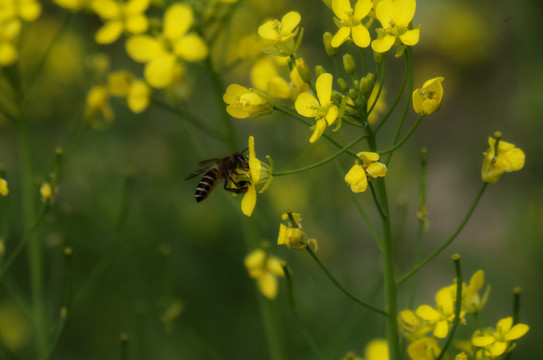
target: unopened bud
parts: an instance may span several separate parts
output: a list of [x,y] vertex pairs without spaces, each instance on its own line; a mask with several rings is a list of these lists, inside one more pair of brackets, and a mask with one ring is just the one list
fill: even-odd
[[376,64],[381,64],[384,60],[386,53],[381,53],[373,52],[374,58],[374,62],[375,60]]
[[375,77],[373,73],[368,73],[367,75],[360,80],[360,84],[359,88],[360,92],[364,95],[369,95],[372,90],[374,85],[375,79]]
[[325,32],[323,35],[323,41],[325,49],[326,52],[328,56],[334,56],[337,54],[338,50],[338,48],[335,48],[331,46],[331,41],[333,37],[333,35],[329,32]]
[[312,75],[304,59],[302,58],[298,58],[300,59],[296,59],[295,65],[299,75],[300,75],[301,79],[306,83],[310,83],[312,80]]
[[348,94],[351,99],[353,99],[353,101],[357,99],[358,97],[357,91],[354,89],[349,89]]
[[337,83],[341,90],[344,92],[348,91],[349,88],[347,83],[345,79],[341,78],[338,78],[337,81]]
[[343,56],[343,62],[344,68],[347,73],[352,74],[356,71],[356,65],[354,59],[351,54],[350,56],[348,53]]
[[316,77],[318,78],[321,74],[326,73],[326,71],[324,67],[320,65],[317,65],[315,68]]

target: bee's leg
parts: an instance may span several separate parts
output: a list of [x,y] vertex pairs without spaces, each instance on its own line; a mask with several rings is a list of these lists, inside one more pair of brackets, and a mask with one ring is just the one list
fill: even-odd
[[232,188],[228,187],[228,181],[225,181],[224,188],[226,190],[233,193],[238,194],[247,192],[248,188],[248,181],[241,181],[235,182],[237,181],[230,180],[230,182],[231,182],[237,186],[237,188]]

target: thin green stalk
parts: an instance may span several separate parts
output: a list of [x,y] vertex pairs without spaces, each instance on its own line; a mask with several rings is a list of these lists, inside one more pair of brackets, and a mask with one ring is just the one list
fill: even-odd
[[[303,123],[308,126],[312,126],[312,124],[303,117],[283,107],[278,105],[273,105],[273,109],[289,116]],[[327,134],[323,134],[322,137],[341,150],[344,146],[340,144],[334,140],[329,136]],[[358,156],[353,152],[347,150],[346,153],[350,154],[353,157],[358,159]]]
[[333,160],[353,146],[357,143],[366,138],[366,134],[354,140],[350,143],[337,152],[322,160],[313,164],[300,168],[287,171],[277,172],[273,172],[271,176],[280,176],[289,175],[302,172],[316,168],[329,162]]
[[[410,72],[410,85],[406,102],[395,133],[392,143],[392,148],[396,145],[405,121],[409,107],[410,107],[411,99],[410,93],[411,95],[413,91],[414,73],[414,65],[412,51],[410,47],[407,47],[406,52],[406,61],[409,62]],[[385,162],[387,165],[390,161],[392,156],[392,152],[390,152]]]
[[386,311],[358,298],[345,289],[332,275],[324,265],[318,258],[309,246],[305,248],[310,255],[317,263],[336,287],[347,296],[357,303],[375,312],[379,313],[383,315],[388,316],[387,311]]
[[478,204],[488,184],[489,183],[484,182],[477,195],[464,218],[458,227],[455,231],[441,246],[428,256],[424,259],[418,263],[409,271],[398,280],[398,284],[402,284],[406,280],[413,275],[438,255],[450,245],[459,234],[467,223]]
[[365,55],[364,50],[363,48],[360,48],[361,57],[362,69],[362,76],[365,76],[367,73],[367,64]]
[[[382,242],[381,247],[383,262],[383,274],[385,294],[385,308],[387,315],[385,319],[385,324],[386,336],[389,348],[389,355],[391,360],[400,360],[400,355],[399,332],[397,319],[398,313],[397,283],[394,271],[395,266],[394,251],[394,247],[392,242],[390,213],[388,203],[388,199],[385,181],[385,178],[380,178],[375,181],[375,189],[377,205],[382,209],[381,216],[381,238]],[[370,126],[366,130],[368,137],[368,144],[371,151],[376,151],[377,147],[375,136]]]
[[[377,151],[378,154],[382,155],[387,154],[389,154],[393,152],[402,146],[410,137],[416,129],[424,117],[424,115],[419,115],[419,116],[416,121],[411,127],[401,140],[399,141],[393,146],[384,150]],[[387,158],[386,165],[390,161],[390,157],[388,160]]]
[[315,342],[309,333],[308,329],[303,322],[297,310],[296,303],[295,303],[293,287],[292,275],[290,270],[286,264],[283,266],[283,270],[287,284],[287,297],[289,304],[291,310],[296,320],[302,334],[308,343],[316,358],[323,360],[324,357],[318,348]]
[[404,75],[400,89],[393,103],[388,111],[380,122],[376,127],[374,131],[374,133],[378,133],[380,129],[386,122],[389,118],[392,113],[395,109],[400,99],[403,94],[404,89],[407,82],[408,76],[409,74],[410,64],[407,58],[406,56],[406,58]]
[[376,205],[377,209],[379,213],[382,218],[387,218],[388,216],[388,214],[384,212],[384,211],[380,204],[380,201],[377,195],[374,187],[372,183],[369,183],[369,187],[371,191],[372,195],[373,198]]
[[462,303],[462,292],[463,280],[461,272],[460,261],[460,257],[458,254],[454,254],[453,259],[456,271],[456,286],[457,284],[455,307],[455,315],[453,320],[451,329],[447,339],[440,353],[440,354],[436,360],[440,360],[442,359],[451,343],[457,328],[461,320],[460,316]]
[[211,127],[206,125],[203,120],[184,110],[164,102],[157,98],[153,98],[152,103],[157,106],[172,113],[200,130],[207,135],[221,141],[225,141],[223,134]]
[[[378,72],[382,67],[379,88],[374,101],[371,105],[367,112],[368,115],[372,112],[378,101],[381,95],[383,87],[384,87],[384,82],[386,66],[386,62],[383,62],[378,68]],[[372,91],[367,95],[370,96],[373,91],[373,87],[372,86]]]
[[342,68],[340,66],[337,59],[337,54],[333,56],[332,57],[333,61],[335,65],[339,77],[344,77],[344,72]]

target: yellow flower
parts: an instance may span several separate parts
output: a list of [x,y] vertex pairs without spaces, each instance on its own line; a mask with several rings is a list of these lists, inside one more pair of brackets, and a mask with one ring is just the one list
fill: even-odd
[[[405,46],[413,46],[417,44],[419,40],[420,27],[413,29],[408,29],[415,13],[416,5],[416,0],[383,0],[378,3],[375,8],[376,16],[382,27],[376,30],[378,38],[372,41],[371,45],[373,50],[378,53],[383,53],[389,51],[396,41]],[[401,55],[404,51],[400,51],[397,55]]]
[[108,102],[109,94],[105,86],[93,86],[89,91],[86,98],[86,104],[85,119],[89,122],[94,125],[99,125],[103,122],[107,124],[112,122],[114,118],[114,114],[112,109]]
[[194,21],[192,9],[185,4],[175,3],[164,12],[163,29],[162,33],[156,37],[152,37],[147,35],[135,35],[130,37],[126,43],[126,49],[130,57],[136,61],[141,62],[146,64],[144,72],[144,76],[149,85],[156,88],[165,88],[174,82],[179,65],[178,60],[193,61],[199,61],[205,59],[208,55],[208,48],[206,44],[200,36],[196,34],[188,32]]
[[367,344],[364,352],[365,360],[389,360],[389,355],[388,344],[385,339],[374,339]]
[[350,0],[333,0],[332,5],[333,11],[338,19],[334,19],[339,28],[338,32],[333,37],[331,41],[331,46],[337,48],[342,44],[351,36],[355,44],[359,47],[364,48],[369,46],[371,40],[369,32],[365,26],[361,22],[369,13],[373,6],[371,0],[358,0],[354,9],[351,7]]
[[12,64],[16,62],[18,58],[18,51],[15,43],[21,31],[21,22],[17,19],[11,19],[0,23],[0,66],[4,67]]
[[280,76],[276,67],[272,59],[268,58],[262,58],[255,63],[252,68],[250,73],[251,81],[256,88],[266,92],[271,96],[275,98],[290,98],[290,84]]
[[42,202],[46,203],[47,202],[53,197],[54,191],[50,183],[44,182],[40,187],[40,193]]
[[472,344],[478,347],[482,347],[494,357],[500,356],[510,349],[511,351],[512,342],[524,336],[529,330],[529,326],[525,324],[517,324],[513,326],[513,320],[511,316],[498,321],[496,328],[496,330],[490,328],[485,331],[476,331],[472,339]]
[[[484,270],[479,270],[473,274],[468,285],[463,284],[462,297],[462,309],[468,314],[479,312],[485,305],[488,299],[490,292],[490,285],[487,286],[483,295],[481,297],[479,294],[479,290],[483,287],[484,283]],[[456,286],[454,286],[454,291],[456,291]]]
[[313,143],[321,137],[327,125],[331,125],[338,119],[339,110],[337,106],[333,104],[331,100],[333,77],[330,73],[323,73],[318,78],[316,82],[316,88],[318,100],[311,93],[307,92],[301,93],[298,97],[295,103],[295,108],[300,115],[307,117],[314,117],[316,121],[313,133],[309,141]]
[[296,41],[294,40],[299,31],[298,25],[299,25],[301,18],[300,13],[292,11],[282,17],[281,21],[276,19],[270,20],[259,26],[258,33],[262,40],[261,45],[263,53],[264,52],[280,56],[289,56],[295,53],[299,45],[301,38]]
[[[271,174],[273,170],[273,162],[269,165],[262,163],[256,156],[254,145],[254,137],[250,135],[248,144],[249,156],[248,163],[249,161],[249,169],[245,174],[241,174],[241,179],[249,183],[247,190],[241,202],[242,213],[249,217],[251,216],[256,205],[257,197],[257,188],[259,188],[258,193],[262,193],[267,190],[273,180]],[[267,158],[271,161],[271,156]]]
[[5,196],[7,196],[9,193],[8,184],[6,180],[2,178],[0,178],[0,195]]
[[[427,321],[434,326],[433,335],[438,338],[445,338],[449,332],[450,326],[455,317],[455,298],[456,290],[452,292],[448,286],[438,291],[435,297],[436,301],[436,309],[428,305],[422,305],[417,308],[416,315],[422,319]],[[460,316],[461,320],[464,316],[465,312],[461,311]]]
[[[484,182],[491,183],[496,183],[500,178],[503,173],[517,171],[523,168],[525,161],[525,155],[523,151],[510,143],[500,140],[501,133],[497,132],[495,135],[496,139],[489,137],[489,142],[490,148],[483,154],[484,158],[482,168],[482,178]],[[497,151],[496,150],[496,141],[498,141]]]
[[438,344],[436,340],[432,338],[423,338],[409,344],[407,349],[407,353],[411,360],[432,360],[436,359],[439,355],[441,351]]
[[4,22],[3,21],[16,18],[29,22],[35,21],[40,15],[42,10],[41,4],[36,0],[2,0],[0,3],[0,21]]
[[247,255],[244,261],[245,266],[249,273],[249,276],[257,280],[258,286],[261,293],[266,297],[271,300],[277,296],[278,288],[278,284],[277,277],[279,276],[283,277],[284,275],[283,269],[284,261],[274,256],[269,256],[263,249],[257,249]]
[[149,6],[151,0],[130,0],[124,3],[120,3],[112,0],[94,0],[92,3],[92,8],[106,23],[99,29],[95,35],[95,41],[99,44],[110,44],[117,40],[124,31],[133,34],[140,34],[148,30],[149,24],[148,20],[144,13]]
[[259,95],[259,93],[251,89],[251,90],[237,84],[232,84],[228,86],[223,97],[224,102],[228,105],[226,109],[231,116],[241,119],[249,117],[254,118],[259,116],[268,114],[272,112],[272,107],[269,103],[268,100]]
[[[317,251],[318,247],[317,241],[314,239],[308,239],[304,232],[302,230],[301,215],[297,213],[290,213],[292,217],[291,220],[288,212],[282,215],[282,220],[289,220],[288,225],[280,224],[280,226],[277,244],[280,245],[286,245],[289,249],[291,246],[295,249],[304,249],[311,244],[314,246],[314,250]],[[292,224],[292,220],[293,218],[295,223],[296,224]]]
[[422,338],[429,332],[432,331],[432,327],[429,322],[418,317],[416,315],[412,310],[403,310],[399,312],[398,320],[399,324],[401,333],[409,340],[413,342]]
[[127,104],[131,111],[135,113],[140,113],[148,107],[150,100],[151,90],[145,81],[139,79],[135,79],[131,73],[127,71],[117,71],[109,74],[108,79],[108,91],[110,95],[126,98]]
[[444,77],[436,77],[425,82],[421,88],[414,91],[412,96],[413,100],[413,105],[415,112],[421,115],[427,115],[431,114],[435,112],[440,109],[441,102],[443,95],[443,88],[441,84],[444,80]]
[[359,159],[346,175],[345,180],[350,186],[352,191],[356,193],[364,192],[367,188],[368,180],[371,181],[379,177],[385,177],[387,169],[385,165],[377,161],[379,158],[379,154],[372,152],[361,152],[357,154]]

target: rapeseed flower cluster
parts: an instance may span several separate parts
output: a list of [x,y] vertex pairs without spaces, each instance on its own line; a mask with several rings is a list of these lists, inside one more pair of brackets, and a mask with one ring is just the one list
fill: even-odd
[[13,64],[19,59],[19,53],[17,44],[24,22],[33,22],[41,15],[42,7],[39,1],[35,0],[0,0],[0,67],[5,67]]
[[254,250],[245,257],[244,263],[250,277],[256,280],[260,291],[265,297],[271,300],[277,296],[278,290],[278,277],[284,277],[284,273],[283,269],[284,261],[275,256],[271,256],[265,249],[260,248],[255,250]]

